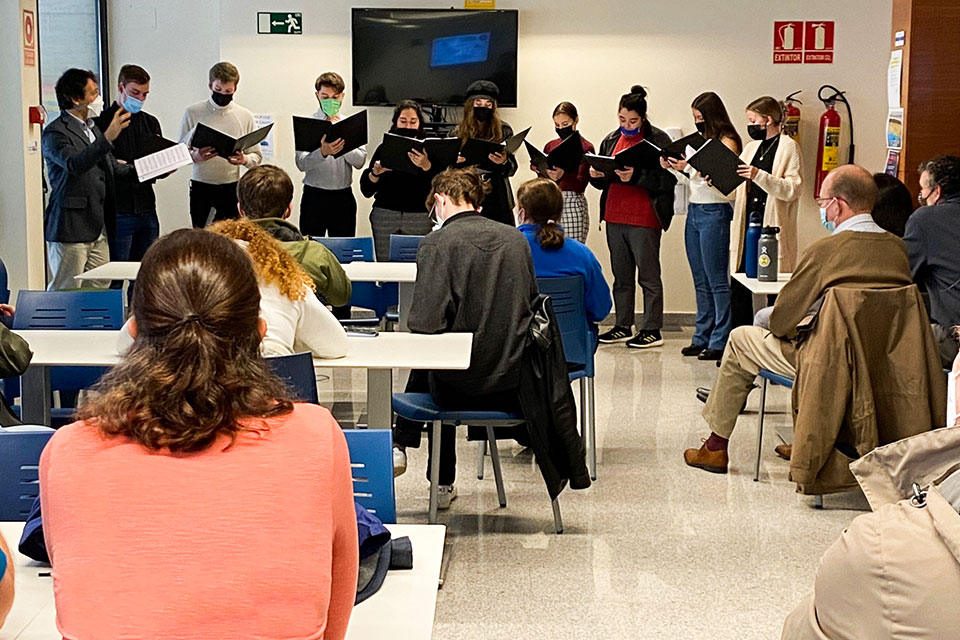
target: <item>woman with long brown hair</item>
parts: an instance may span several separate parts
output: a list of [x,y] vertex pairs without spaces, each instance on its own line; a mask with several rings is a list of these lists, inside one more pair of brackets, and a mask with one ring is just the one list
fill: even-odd
[[[500,143],[513,136],[513,131],[509,124],[501,120],[497,103],[499,96],[499,88],[493,82],[482,80],[469,84],[462,119],[454,134],[464,142],[474,139]],[[516,173],[518,166],[516,158],[510,153],[493,153],[477,167],[491,184],[490,194],[485,198],[481,213],[485,217],[514,226],[515,222],[513,211],[513,196],[509,178]]]
[[179,230],[159,240],[145,253],[133,297],[133,346],[79,409],[80,421],[56,431],[40,460],[40,484],[45,540],[52,564],[58,629],[63,637],[213,638],[272,637],[282,628],[285,637],[343,639],[356,595],[358,544],[349,456],[341,429],[325,407],[291,402],[282,381],[272,375],[258,352],[265,325],[259,317],[259,289],[252,261],[234,241],[202,230]]

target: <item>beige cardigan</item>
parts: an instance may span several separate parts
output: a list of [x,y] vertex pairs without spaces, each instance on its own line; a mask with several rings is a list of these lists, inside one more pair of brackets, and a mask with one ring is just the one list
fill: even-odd
[[[754,182],[770,195],[765,204],[764,226],[777,226],[781,229],[779,237],[780,273],[790,273],[795,269],[797,258],[797,214],[802,185],[801,169],[802,165],[800,150],[796,142],[788,136],[781,135],[771,173],[760,170]],[[743,242],[747,222],[745,212],[750,181],[740,185],[736,191],[733,221],[730,238],[730,272],[737,272],[743,257]],[[744,148],[740,156],[745,164],[750,164],[761,142],[752,139]]]

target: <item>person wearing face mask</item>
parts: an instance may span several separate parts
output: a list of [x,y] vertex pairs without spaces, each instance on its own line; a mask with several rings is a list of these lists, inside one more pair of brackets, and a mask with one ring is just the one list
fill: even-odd
[[[366,147],[362,146],[339,157],[334,157],[343,149],[345,142],[341,139],[328,141],[324,135],[320,147],[311,152],[296,152],[296,165],[304,174],[300,211],[300,227],[304,234],[317,237],[353,237],[356,233],[357,204],[352,188],[353,169],[362,169],[367,157]],[[345,94],[345,84],[343,78],[336,72],[325,72],[315,80],[315,94],[320,106],[313,118],[335,122],[342,118],[342,106]]]
[[[464,371],[412,371],[406,388],[407,392],[429,392],[438,404],[449,409],[476,410],[519,410],[519,376],[527,328],[533,316],[533,306],[539,295],[529,246],[525,237],[514,228],[489,219],[478,212],[490,187],[474,168],[445,170],[433,178],[429,202],[441,226],[423,239],[417,257],[417,276],[408,319],[409,330],[416,333],[468,332],[473,335],[470,367]],[[426,475],[430,478],[430,465],[439,462],[439,509],[447,509],[456,495],[454,484],[456,469],[455,426],[445,424],[441,432],[440,461],[429,460]],[[398,418],[394,431],[396,475],[406,469],[406,447],[419,448],[424,424]]]
[[[729,269],[729,236],[733,210],[728,197],[718,191],[683,159],[661,159],[661,166],[672,169],[679,180],[689,185],[689,203],[685,231],[685,247],[696,291],[697,315],[691,344],[681,350],[683,356],[696,356],[701,360],[715,361],[720,359],[731,329]],[[721,98],[715,92],[705,92],[696,97],[690,105],[696,128],[706,139],[717,139],[738,155],[741,150],[741,139],[731,122]]]
[[[782,134],[781,129],[784,113],[781,103],[773,97],[765,96],[752,101],[746,108],[750,141],[745,145],[740,157],[744,164],[740,165],[738,173],[747,180],[735,191],[734,215],[730,239],[730,272],[745,272],[745,241],[748,224],[754,222],[767,226],[779,226],[779,273],[793,272],[797,258],[797,214],[802,185],[801,169],[802,163],[799,146],[791,137]],[[752,293],[734,281],[731,290],[732,327],[751,324],[754,316]]]
[[[558,184],[563,194],[563,211],[559,220],[565,235],[582,243],[586,242],[589,229],[589,219],[588,204],[584,193],[589,180],[589,164],[585,161],[580,164],[578,171],[566,173],[562,168],[549,168],[545,174],[539,177],[549,178]],[[548,155],[577,130],[579,119],[576,105],[565,101],[556,106],[553,113],[554,126],[558,137],[545,145],[543,152]],[[584,153],[595,153],[594,145],[581,136],[581,145]],[[531,169],[540,176],[535,166],[531,165]]]
[[[485,80],[478,80],[468,85],[462,120],[453,134],[464,142],[470,139],[484,140],[494,142],[502,142],[513,136],[514,132],[510,125],[502,121],[498,107],[499,89],[495,83]],[[516,172],[518,165],[515,155],[506,153],[494,153],[489,155],[489,163],[485,168],[478,168],[491,185],[491,192],[484,200],[482,215],[486,217],[511,226],[516,226],[513,211],[514,202],[510,179]]]
[[960,206],[960,156],[939,156],[921,165],[919,201],[921,205],[907,220],[904,239],[910,258],[911,268],[915,282],[930,295],[930,315],[944,368],[950,367],[958,352],[957,335],[953,327],[960,325]]
[[[642,349],[660,346],[664,343],[660,332],[663,322],[663,292],[660,261],[660,247],[662,235],[669,227],[673,214],[676,177],[668,170],[656,164],[648,167],[625,167],[610,178],[590,167],[591,184],[602,191],[600,203],[600,220],[606,222],[606,234],[614,278],[613,292],[616,320],[615,327],[599,336],[600,344],[626,341],[627,347]],[[607,135],[600,145],[600,155],[612,156],[647,139],[661,148],[672,141],[667,134],[651,125],[647,117],[646,90],[638,84],[621,97],[618,108],[619,128]],[[643,290],[643,318],[632,338],[631,333],[635,318],[636,282]]]
[[[238,152],[227,158],[220,157],[212,147],[189,149],[194,161],[192,179],[190,185],[190,214],[194,228],[202,228],[212,221],[237,217],[237,204],[236,187],[241,174],[240,168],[252,169],[262,163],[262,155],[258,145]],[[240,77],[237,67],[228,62],[218,62],[210,68],[208,88],[211,92],[211,97],[186,108],[181,125],[179,139],[187,144],[192,131],[199,122],[237,139],[257,129],[252,112],[233,101]]]
[[[424,205],[425,199],[430,189],[430,180],[436,172],[427,155],[416,150],[410,151],[408,155],[418,173],[390,170],[380,164],[381,147],[377,147],[372,157],[370,166],[361,174],[360,185],[361,192],[365,197],[374,198],[370,219],[377,261],[389,260],[389,243],[391,235],[425,235],[431,231],[433,224]],[[420,104],[411,100],[401,100],[394,109],[390,133],[415,138],[423,138],[423,119]]]
[[[142,182],[119,181],[116,185],[116,223],[112,233],[107,233],[111,261],[140,261],[146,251],[159,235],[159,224],[156,207],[156,199],[153,186],[157,178]],[[133,166],[134,160],[146,154],[145,150],[162,131],[158,119],[142,109],[150,90],[150,75],[140,66],[129,64],[121,67],[118,82],[118,99],[93,120],[101,130],[105,130],[115,115],[121,108],[130,114],[129,125],[114,141],[114,156]]]
[[906,250],[902,240],[880,228],[870,214],[876,200],[878,190],[869,171],[855,165],[844,165],[830,172],[824,182],[818,202],[824,227],[832,234],[812,244],[803,253],[794,272],[779,294],[770,317],[769,329],[751,325],[734,328],[726,345],[716,380],[709,394],[702,415],[712,432],[699,449],[686,449],[684,458],[687,465],[715,473],[726,473],[728,468],[727,447],[738,416],[761,368],[789,378],[795,378],[797,373],[796,350],[792,341],[797,335],[797,327],[830,288],[848,286],[883,289],[906,286],[912,284]]
[[[48,285],[49,290],[72,289],[78,285],[74,277],[110,261],[107,230],[112,230],[115,218],[114,201],[115,179],[134,182],[138,179],[133,164],[118,163],[113,154],[113,144],[130,122],[131,114],[122,108],[117,109],[102,133],[92,118],[99,113],[98,103],[102,106],[95,74],[87,70],[69,69],[56,81],[56,93],[61,115],[42,131],[42,146],[50,189],[44,216],[44,235],[47,245],[48,263],[52,278]],[[86,281],[86,286],[107,287],[110,281]]]

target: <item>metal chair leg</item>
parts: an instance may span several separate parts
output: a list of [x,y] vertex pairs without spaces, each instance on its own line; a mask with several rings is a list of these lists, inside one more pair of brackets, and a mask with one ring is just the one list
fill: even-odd
[[438,505],[439,473],[440,459],[440,449],[441,421],[433,421],[431,428],[432,434],[430,482],[429,507],[429,513],[428,522],[431,524],[436,524]]
[[823,509],[823,495],[815,495],[814,498],[814,507],[818,509]]
[[764,425],[766,397],[768,385],[768,380],[763,377],[761,388],[761,397],[759,415],[758,433],[757,440],[757,455],[755,467],[755,475],[754,480],[756,483],[759,479],[760,466],[762,451],[762,442]]
[[595,392],[594,377],[589,377],[584,379],[586,382],[588,394],[589,413],[587,414],[589,423],[590,443],[589,449],[590,455],[588,464],[590,476],[593,481],[597,481],[597,452],[596,429],[596,413]]
[[487,445],[487,441],[478,441],[478,455],[477,478],[482,481],[484,477],[485,466],[484,462],[484,457],[486,453]]
[[500,508],[506,508],[506,500],[498,449],[494,433],[493,426],[487,426],[486,429],[488,442],[489,444],[496,484]]
[[552,506],[555,526],[555,530],[558,535],[563,533],[563,526],[559,503],[557,498],[552,501]]

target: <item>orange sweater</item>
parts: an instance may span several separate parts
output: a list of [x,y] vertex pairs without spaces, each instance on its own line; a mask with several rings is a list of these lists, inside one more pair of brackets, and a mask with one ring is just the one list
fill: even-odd
[[266,420],[267,431],[242,434],[231,448],[226,437],[202,453],[177,456],[152,452],[135,442],[118,438],[105,439],[95,428],[81,421],[58,430],[41,456],[40,480],[45,539],[52,563],[58,629],[66,640],[96,638],[207,639],[271,638],[341,640],[345,635],[355,597],[358,565],[358,541],[348,449],[340,427],[324,407],[298,403],[291,414]]

